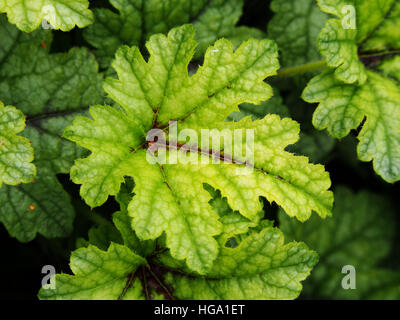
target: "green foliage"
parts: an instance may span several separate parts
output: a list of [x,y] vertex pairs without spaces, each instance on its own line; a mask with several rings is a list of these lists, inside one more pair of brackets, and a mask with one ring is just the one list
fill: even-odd
[[[282,213],[279,216],[281,228],[286,237],[292,240],[303,241],[311,248],[317,251],[320,256],[320,263],[316,267],[311,277],[306,281],[304,294],[309,297],[344,299],[400,299],[400,270],[391,270],[380,267],[379,263],[390,254],[394,235],[394,208],[390,206],[387,198],[367,191],[362,191],[356,194],[344,186],[338,186],[335,191],[335,205],[332,218],[322,221],[313,217],[304,224],[300,224]],[[346,265],[353,265],[356,271],[356,290],[346,290],[342,288],[341,283],[343,276],[341,268]]]
[[[48,54],[52,39],[51,32],[44,30],[37,30],[27,35],[8,23],[4,15],[0,15],[0,32],[3,46],[0,52],[0,97],[5,103],[18,105],[19,109],[27,115],[26,128],[22,134],[31,141],[35,154],[34,164],[38,168],[35,180],[30,184],[24,184],[17,187],[3,186],[0,195],[0,218],[12,236],[23,242],[32,240],[38,232],[47,237],[55,237],[66,236],[71,232],[74,212],[68,195],[56,178],[56,174],[67,173],[76,158],[85,154],[83,149],[61,137],[63,130],[75,115],[84,112],[90,104],[102,102],[101,77],[94,57],[85,49],[72,49],[67,53]],[[33,165],[20,165],[20,170],[26,168],[26,176],[20,181],[31,182],[34,174]],[[32,161],[32,154],[25,151],[26,155],[26,161]]]
[[0,101],[0,188],[3,182],[12,185],[16,185],[22,182],[31,182],[36,173],[35,166],[31,163],[33,159],[33,150],[29,142],[30,141],[25,138],[15,135],[24,129],[25,125],[25,118],[22,112],[11,106],[6,106]]
[[284,245],[282,233],[277,229],[270,227],[263,230],[259,233],[252,233],[235,248],[222,247],[213,267],[205,277],[194,276],[190,274],[186,275],[179,272],[169,272],[166,276],[166,282],[174,289],[174,293],[179,299],[209,300],[219,299],[232,300],[239,299],[260,300],[293,299],[298,296],[302,288],[300,281],[304,280],[309,274],[311,269],[318,261],[317,254],[309,249],[302,243],[291,243]]
[[10,23],[16,24],[19,29],[26,32],[30,32],[38,28],[44,19],[48,21],[53,28],[65,31],[72,29],[76,25],[81,28],[85,27],[93,22],[93,16],[92,11],[88,10],[89,2],[88,0],[39,0],[35,1],[17,0],[0,0],[0,13],[3,12],[7,13]]
[[282,53],[282,66],[287,67],[294,66],[319,60],[320,58],[316,39],[325,22],[327,17],[315,4],[315,0],[275,0],[271,2],[271,8],[275,13],[268,25],[268,35],[276,41]]
[[[12,279],[12,286],[3,281],[0,296],[29,298],[31,282],[40,285],[41,267],[51,264],[57,273],[39,292],[39,299],[159,300],[192,299],[400,299],[399,219],[397,215],[400,173],[400,0],[197,0],[0,0],[0,238],[4,244],[1,271]],[[355,288],[345,289],[347,267],[353,267]],[[19,275],[37,273],[38,280],[28,281]],[[359,161],[372,162],[375,172]]]
[[[392,68],[398,68],[399,59],[393,58],[382,59],[390,52],[378,52],[384,49],[394,50],[400,48],[400,42],[395,31],[389,31],[393,36],[388,40],[380,35],[385,31],[396,30],[395,26],[400,24],[400,2],[396,0],[382,2],[366,1],[318,0],[321,10],[341,18],[329,20],[319,36],[319,46],[321,54],[325,56],[328,69],[310,81],[303,94],[303,98],[308,102],[316,102],[320,103],[313,117],[313,125],[320,130],[327,129],[330,134],[339,139],[345,137],[353,129],[357,129],[362,123],[362,129],[358,136],[360,143],[357,150],[359,159],[363,161],[373,161],[374,170],[387,182],[394,182],[400,180],[400,111],[398,107],[400,103],[400,94],[399,77],[395,70],[388,70],[388,64]],[[350,4],[354,5],[356,16],[356,28],[345,28],[347,10],[342,6]],[[375,58],[372,64],[367,63],[370,57]]]
[[82,248],[77,250],[72,253],[70,266],[75,275],[74,276],[63,274],[56,276],[56,290],[50,290],[42,289],[39,295],[39,299],[82,299],[86,300],[91,299],[96,300],[127,299],[140,299],[142,296],[140,282],[136,279],[127,288],[127,277],[134,273],[139,266],[147,263],[144,259],[134,253],[127,247],[112,243],[107,251],[103,251],[91,245],[87,248]]
[[328,71],[316,77],[310,82],[303,95],[304,99],[309,102],[321,102],[313,117],[313,123],[318,130],[327,129],[332,136],[342,138],[348,135],[352,129],[356,129],[362,122],[365,116],[367,118],[358,137],[360,141],[357,151],[359,159],[363,161],[374,161],[374,170],[389,182],[394,182],[400,179],[400,111],[398,107],[400,100],[400,86],[394,81],[377,73],[368,71],[368,80],[363,86],[347,85],[335,79],[332,72]]
[[255,105],[248,103],[244,103],[239,106],[240,111],[233,112],[228,116],[227,121],[239,121],[247,116],[251,116],[252,120],[262,119],[268,114],[275,114],[279,115],[283,118],[290,117],[289,111],[286,105],[283,104],[283,101],[277,90],[274,90],[274,96],[269,99],[269,100],[261,102],[260,105]]
[[[247,116],[251,116],[253,121],[258,119],[262,119],[269,114],[276,114],[283,118],[293,116],[299,113],[306,119],[307,109],[302,110],[303,106],[305,103],[298,100],[289,102],[296,106],[296,111],[290,110],[284,103],[282,98],[277,90],[275,88],[273,97],[267,101],[263,102],[258,106],[247,103],[245,103],[239,106],[240,111],[232,113],[228,116],[227,121],[239,121]],[[285,149],[299,155],[308,156],[312,163],[317,163],[326,157],[332,150],[334,146],[334,139],[325,133],[307,129],[303,127],[303,129],[300,133],[300,140],[295,144],[289,146]]]
[[117,9],[119,13],[103,8],[94,10],[95,18],[94,24],[85,30],[85,39],[97,49],[96,53],[102,66],[108,67],[117,49],[122,45],[137,46],[143,47],[151,35],[158,33],[166,33],[174,27],[187,23],[192,23],[196,31],[197,50],[195,54],[196,59],[201,58],[209,45],[213,44],[218,39],[224,37],[231,39],[237,45],[250,37],[263,38],[263,33],[258,29],[243,27],[235,27],[242,13],[243,0],[180,0],[176,1],[162,0],[110,0],[111,5]]
[[[302,287],[300,282],[306,278],[318,260],[316,252],[309,250],[305,244],[293,242],[285,245],[282,233],[276,228],[272,227],[271,221],[265,220],[254,222],[246,221],[239,213],[232,210],[220,193],[208,186],[204,186],[213,197],[211,205],[221,218],[224,229],[218,255],[211,270],[203,277],[187,268],[183,261],[176,260],[166,251],[156,248],[155,242],[139,240],[127,221],[126,203],[129,198],[130,183],[125,183],[118,195],[122,210],[114,214],[115,229],[111,224],[103,224],[98,228],[90,230],[87,248],[80,248],[72,253],[70,266],[74,275],[58,274],[50,281],[56,285],[56,290],[42,288],[39,294],[39,299],[126,299],[133,300],[165,298],[194,299],[293,299],[299,295]],[[224,246],[229,237],[241,234],[236,238],[239,244],[235,248]],[[150,281],[157,281],[162,289],[160,293],[151,291]],[[115,244],[116,232],[120,232],[123,238],[121,244]],[[147,257],[146,259],[139,257],[138,252]]]
[[[75,119],[72,125],[65,130],[65,137],[92,151],[92,155],[86,159],[78,160],[71,170],[71,178],[76,183],[82,184],[81,195],[90,206],[98,206],[104,203],[109,195],[116,195],[125,175],[133,177],[135,182],[135,195],[128,208],[129,215],[133,218],[132,226],[141,240],[156,239],[165,230],[167,237],[167,245],[176,259],[186,259],[189,267],[202,274],[209,270],[217,255],[217,242],[212,238],[222,232],[217,216],[208,205],[210,197],[206,190],[200,190],[204,182],[222,191],[232,208],[251,220],[260,209],[258,197],[263,196],[283,207],[290,216],[295,216],[302,221],[308,219],[313,209],[323,217],[330,214],[332,195],[327,189],[331,185],[328,175],[320,165],[310,165],[306,157],[296,157],[284,151],[285,147],[298,139],[298,127],[295,122],[270,115],[259,121],[243,120],[236,124],[223,121],[241,103],[248,102],[257,103],[272,96],[271,88],[263,82],[266,77],[275,73],[278,66],[276,58],[276,46],[269,40],[250,40],[243,44],[233,54],[231,42],[219,39],[207,52],[203,66],[189,78],[187,68],[195,47],[193,27],[187,25],[170,30],[168,37],[161,35],[152,36],[146,46],[151,55],[148,62],[144,61],[137,47],[123,47],[118,50],[113,66],[120,79],[106,78],[104,89],[112,99],[122,106],[125,112],[106,106],[96,106],[89,109],[93,120],[81,117]],[[144,144],[148,130],[167,125],[172,119],[179,122],[179,130],[187,128],[197,131],[200,137],[200,129],[246,128],[255,130],[255,169],[251,172],[242,165],[188,164],[151,164],[147,159]],[[246,176],[236,171],[241,167]]]

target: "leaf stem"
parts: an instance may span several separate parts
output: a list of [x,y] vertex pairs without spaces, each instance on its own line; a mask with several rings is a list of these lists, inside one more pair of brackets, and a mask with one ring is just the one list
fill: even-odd
[[362,54],[358,57],[362,59],[363,58],[377,57],[389,55],[396,54],[400,54],[400,50],[391,50],[387,51],[381,52],[375,52]]
[[171,300],[175,300],[175,299],[171,293],[170,293],[168,289],[155,273],[152,271],[149,265],[146,265],[147,268],[149,272],[152,276],[157,282],[165,292],[170,298]]
[[129,273],[129,276],[125,286],[122,292],[118,298],[118,300],[122,300],[127,292],[131,287],[133,283],[134,279],[135,273],[131,273],[130,275]]
[[146,300],[151,300],[149,299],[148,284],[147,286],[146,272],[144,267],[141,267],[142,271],[143,279],[143,283],[144,287],[145,295]]
[[[320,60],[322,61],[318,61],[292,67],[281,69],[276,76],[273,77],[273,79],[277,79],[281,78],[290,77],[297,75],[319,70],[325,68],[327,65],[325,60]],[[393,51],[375,52],[367,53],[359,55],[360,60],[361,59],[365,58],[378,57],[395,54],[400,54],[400,50],[391,50]]]
[[322,69],[326,67],[326,63],[325,59],[320,61],[314,62],[306,64],[288,68],[285,68],[279,71],[277,75],[273,78],[281,78],[294,76],[296,75],[314,71]]

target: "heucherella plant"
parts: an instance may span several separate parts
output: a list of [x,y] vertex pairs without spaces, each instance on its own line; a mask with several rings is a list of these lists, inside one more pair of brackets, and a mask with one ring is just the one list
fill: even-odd
[[[33,281],[11,276],[1,283],[0,296],[27,298],[33,290],[41,300],[178,300],[381,299],[400,299],[400,282],[397,215],[400,173],[400,0],[97,0],[0,0],[0,225],[0,235],[3,245],[2,274],[13,275],[17,263],[19,273],[38,275]],[[374,170],[361,162],[372,162]]]
[[327,69],[321,74],[312,79],[304,90],[303,97],[307,102],[318,102],[319,106],[313,115],[313,124],[318,129],[327,129],[330,134],[337,138],[342,138],[348,135],[351,130],[363,125],[358,137],[360,142],[357,149],[358,158],[363,161],[373,161],[374,170],[387,182],[394,182],[400,180],[400,76],[399,72],[400,54],[400,38],[398,32],[400,25],[400,1],[396,0],[382,1],[366,1],[319,0],[318,4],[323,11],[338,17],[328,20],[318,39],[319,50],[326,59]]
[[[40,289],[39,299],[132,299],[136,300],[149,299],[292,299],[298,296],[302,287],[300,282],[306,278],[318,260],[316,252],[310,250],[302,243],[291,242],[285,245],[282,233],[271,225],[273,221],[256,219],[252,221],[233,211],[223,197],[209,186],[205,188],[215,198],[210,204],[220,218],[223,232],[217,238],[221,245],[218,255],[212,268],[203,276],[189,269],[184,262],[174,259],[169,252],[159,248],[161,242],[149,241],[141,241],[132,229],[128,213],[132,184],[128,182],[123,185],[117,199],[121,206],[121,211],[114,213],[113,218],[115,228],[110,224],[103,224],[102,228],[92,229],[89,233],[89,242],[83,243],[82,247],[72,253],[70,266],[75,275],[60,274],[51,279],[56,286],[55,290]],[[149,287],[150,279],[156,279],[159,285],[155,287]],[[228,239],[236,241],[237,246],[225,245]]]
[[[142,298],[142,283],[138,279],[140,266],[151,269],[150,260],[168,269],[183,268],[183,275],[167,272],[164,281],[172,286],[177,297],[185,299],[282,299],[295,298],[301,290],[300,281],[306,278],[318,257],[304,245],[293,243],[284,245],[282,234],[268,223],[259,230],[250,231],[251,227],[256,228],[260,210],[259,196],[263,196],[285,208],[289,215],[304,222],[314,210],[322,217],[329,215],[333,200],[328,175],[320,165],[309,164],[307,158],[292,155],[282,149],[298,140],[298,126],[294,121],[271,115],[254,122],[249,118],[236,122],[224,122],[225,118],[243,102],[257,103],[270,97],[273,90],[262,81],[278,69],[276,44],[268,40],[248,40],[234,52],[230,41],[219,40],[206,52],[204,64],[189,78],[187,67],[195,49],[194,30],[189,24],[169,31],[168,36],[158,35],[152,36],[146,45],[151,57],[145,62],[137,47],[123,47],[117,52],[113,67],[117,72],[119,79],[107,78],[103,88],[120,107],[98,106],[89,108],[92,118],[78,117],[65,129],[64,136],[91,150],[91,157],[77,160],[70,172],[74,182],[82,184],[81,195],[90,206],[99,206],[111,195],[117,195],[125,176],[132,176],[135,183],[133,197],[127,196],[125,225],[123,233],[135,233],[136,242],[157,239],[165,231],[164,247],[168,248],[168,254],[150,253],[147,260],[137,255],[137,243],[129,248],[112,243],[106,252],[90,245],[73,253],[71,264],[74,276],[60,275],[55,278],[59,288],[54,291],[41,291],[41,298],[103,298],[107,299]],[[250,128],[254,130],[254,167],[252,171],[241,163],[222,163],[218,164],[188,161],[168,163],[151,162],[146,155],[148,132],[155,128],[167,128],[172,119],[180,125],[175,130],[191,129],[198,133],[202,128]],[[202,187],[204,183],[218,189],[238,218],[243,219],[245,238],[236,248],[225,248],[225,242],[239,230],[227,232],[218,214],[209,202],[212,198],[209,192]],[[83,261],[81,257],[89,257],[88,269],[76,268]],[[124,257],[120,266],[114,263],[116,257]],[[168,155],[182,150],[167,148]],[[167,146],[181,141],[176,141],[166,141]],[[201,158],[214,156],[203,152]]]
[[[223,121],[242,102],[258,103],[272,96],[272,89],[263,80],[278,70],[277,49],[274,43],[268,40],[250,40],[244,43],[234,52],[231,43],[226,40],[218,40],[206,53],[204,64],[189,78],[187,67],[195,48],[193,26],[186,25],[171,30],[167,36],[159,35],[152,36],[146,46],[151,56],[146,63],[137,47],[123,47],[118,50],[113,66],[119,79],[107,78],[103,87],[108,94],[123,109],[117,109],[110,106],[94,106],[89,109],[93,119],[78,117],[64,132],[65,137],[92,151],[89,158],[77,160],[71,171],[71,178],[76,183],[82,184],[81,195],[91,207],[102,205],[110,195],[116,195],[125,176],[133,177],[135,182],[134,195],[128,209],[134,231],[143,240],[156,239],[165,231],[166,244],[175,259],[185,259],[189,267],[201,274],[208,272],[218,253],[218,246],[214,237],[222,232],[217,216],[208,203],[211,198],[207,191],[202,189],[202,183],[207,183],[221,191],[222,195],[227,197],[230,206],[252,221],[260,209],[259,196],[263,196],[283,207],[289,215],[304,221],[315,211],[322,217],[329,216],[333,198],[329,191],[330,179],[322,166],[309,164],[307,158],[295,156],[283,150],[298,139],[298,126],[294,121],[271,115],[257,121],[248,118],[235,123]],[[146,137],[149,130],[167,127],[169,121],[177,121],[177,130],[191,129],[200,135],[200,130],[221,128],[226,129],[244,128],[254,130],[254,170],[250,171],[244,164],[236,163],[219,165],[187,162],[161,164],[148,162]],[[179,141],[167,141],[168,145],[183,142]],[[190,157],[192,152],[179,156]],[[219,152],[225,152],[222,144]],[[169,148],[169,154],[177,151]]]

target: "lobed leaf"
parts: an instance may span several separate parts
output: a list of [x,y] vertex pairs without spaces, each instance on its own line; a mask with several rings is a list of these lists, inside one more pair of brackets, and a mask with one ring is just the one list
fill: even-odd
[[[323,217],[329,215],[332,204],[332,194],[327,190],[330,185],[329,177],[322,166],[309,164],[307,158],[294,156],[284,150],[286,146],[295,142],[298,138],[299,125],[293,121],[272,115],[253,123],[249,117],[235,124],[223,121],[243,102],[258,104],[272,96],[272,88],[263,81],[267,77],[276,73],[278,67],[276,45],[268,40],[250,40],[244,43],[234,52],[230,42],[223,39],[216,42],[206,53],[204,63],[195,74],[189,77],[187,67],[195,48],[193,26],[186,25],[171,30],[167,37],[163,35],[153,35],[146,45],[151,57],[145,62],[137,47],[123,47],[118,51],[113,65],[119,79],[106,79],[104,88],[111,98],[121,106],[123,111],[107,106],[95,106],[90,109],[91,118],[79,117],[64,132],[65,137],[90,150],[92,154],[88,158],[77,160],[71,171],[71,178],[75,183],[82,184],[81,195],[91,207],[102,205],[110,195],[116,195],[125,176],[132,176],[135,182],[134,196],[128,207],[129,215],[133,218],[132,227],[141,240],[155,239],[166,233],[166,244],[170,248],[173,257],[179,260],[186,259],[188,266],[202,275],[208,271],[219,252],[215,236],[221,233],[221,225],[215,212],[210,205],[211,195],[201,187],[206,183],[221,191],[222,196],[227,197],[230,207],[252,221],[260,210],[259,196],[263,196],[285,208],[289,215],[304,221],[315,211]],[[149,129],[168,126],[171,120],[177,121],[179,130],[190,128],[200,135],[201,129],[251,129],[255,131],[255,169],[251,173],[241,164],[203,164],[183,163],[151,164],[146,157],[146,135]],[[167,153],[173,156],[174,150]]]
[[[43,20],[50,22],[52,28],[64,31],[68,31],[75,27],[75,25],[81,28],[85,27],[93,22],[93,14],[88,8],[89,4],[89,0],[37,0],[33,1],[19,0],[0,0],[0,13],[6,13],[11,24],[16,24],[19,29],[25,32],[31,32],[39,27]],[[46,25],[47,29],[51,27]]]
[[120,205],[121,210],[113,214],[113,222],[117,229],[120,233],[123,239],[124,245],[128,247],[136,253],[144,257],[148,256],[154,252],[156,245],[155,241],[150,240],[144,241],[140,240],[135,232],[132,228],[132,219],[128,213],[128,206],[133,196],[132,192],[133,186],[134,188],[133,182],[128,180],[121,188],[120,192],[116,197],[116,199]]
[[389,182],[394,182],[400,179],[400,85],[393,80],[374,72],[367,71],[368,80],[363,86],[346,85],[337,80],[329,70],[312,79],[302,95],[305,101],[321,103],[313,115],[313,124],[318,130],[327,129],[330,134],[339,139],[348,135],[351,129],[357,129],[366,116],[366,120],[358,137],[360,141],[357,150],[359,159],[363,161],[373,161],[375,171]]
[[[39,293],[39,299],[97,299],[120,299],[138,300],[145,299],[161,299],[175,297],[182,299],[295,299],[299,294],[302,287],[300,282],[306,278],[318,259],[316,253],[308,249],[304,244],[295,242],[284,245],[283,235],[279,230],[274,228],[267,221],[243,236],[243,241],[235,248],[221,247],[217,258],[213,267],[207,275],[201,276],[189,270],[180,262],[165,254],[154,251],[149,259],[153,259],[157,255],[156,259],[151,261],[152,265],[147,264],[146,260],[137,255],[127,247],[112,242],[107,250],[103,251],[90,244],[87,248],[81,248],[73,252],[71,258],[71,268],[74,275],[58,274],[50,280],[53,288],[42,288]],[[157,281],[158,285],[154,285],[153,280]]]
[[365,83],[367,76],[365,67],[358,57],[358,49],[356,41],[357,31],[353,29],[344,29],[340,20],[329,20],[319,36],[319,49],[322,55],[326,56],[326,61],[328,66],[336,69],[334,74],[336,78],[346,83],[353,83],[357,82],[361,84]]
[[33,160],[33,150],[28,139],[16,135],[24,129],[25,125],[25,118],[23,113],[12,106],[4,106],[3,102],[0,101],[0,186],[4,183],[11,185],[31,182],[36,174],[36,167],[31,163]]
[[64,300],[114,300],[118,299],[122,300],[131,299],[137,300],[144,299],[142,295],[142,286],[139,279],[130,280],[138,267],[146,264],[146,260],[135,254],[128,248],[118,244],[112,243],[107,251],[103,251],[94,246],[90,245],[86,248],[80,248],[72,253],[70,266],[74,275],[58,274],[52,278],[51,283],[54,283],[56,289],[46,288],[42,288],[39,293],[39,299],[47,300],[51,299]]
[[[336,68],[335,77],[343,82],[364,84],[367,78],[365,66],[360,62],[358,54],[360,49],[365,52],[368,51],[376,51],[390,45],[390,49],[396,49],[400,48],[400,37],[388,37],[392,40],[386,41],[382,36],[382,32],[390,30],[387,28],[400,23],[400,17],[398,13],[400,9],[400,3],[398,0],[380,1],[369,1],[365,0],[357,1],[353,0],[349,1],[339,0],[319,0],[318,3],[322,10],[328,13],[335,15],[341,19],[332,19],[328,21],[319,38],[319,47],[321,52],[327,59],[327,63],[329,67]],[[348,10],[349,5],[353,7],[355,16],[351,17],[352,12]],[[353,17],[355,24],[350,23]]]
[[293,242],[285,245],[282,233],[278,229],[270,227],[263,230],[259,233],[254,233],[244,240],[235,248],[222,248],[211,270],[203,277],[189,274],[185,275],[180,272],[171,272],[166,275],[166,281],[174,290],[174,295],[180,299],[203,300],[275,300],[295,299],[300,294],[302,287],[300,282],[306,278],[318,260],[317,254],[307,248],[304,244]]
[[[387,182],[394,182],[400,180],[400,155],[399,151],[400,135],[400,112],[398,107],[400,103],[400,83],[395,71],[399,60],[392,56],[400,46],[395,29],[393,29],[393,37],[388,40],[382,35],[382,31],[386,31],[400,23],[399,17],[400,1],[396,0],[384,1],[364,1],[320,0],[318,2],[322,10],[339,18],[329,20],[320,35],[319,41],[320,51],[327,59],[328,69],[310,81],[303,94],[303,100],[320,103],[313,117],[313,125],[320,130],[327,129],[330,134],[337,138],[342,138],[349,134],[350,130],[363,126],[358,137],[360,141],[357,151],[359,159],[363,161],[373,161],[374,170]],[[356,26],[347,26],[352,12],[348,10],[349,6],[354,9]],[[387,68],[394,68],[393,73]]]

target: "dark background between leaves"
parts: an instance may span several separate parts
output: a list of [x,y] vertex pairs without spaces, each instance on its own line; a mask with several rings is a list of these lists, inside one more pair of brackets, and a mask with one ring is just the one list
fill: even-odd
[[[21,243],[9,236],[3,225],[0,225],[0,241],[3,250],[0,268],[1,272],[0,299],[35,299],[41,284],[42,275],[41,270],[44,265],[54,265],[57,271],[70,273],[68,265],[70,253],[74,248],[76,237],[87,237],[88,230],[93,224],[88,217],[90,210],[79,197],[79,187],[71,182],[68,175],[59,175],[58,179],[69,193],[75,207],[79,208],[77,212],[87,212],[87,215],[78,215],[75,219],[73,234],[69,238],[48,240],[39,235],[32,241],[28,243]],[[340,184],[345,185],[356,191],[364,189],[386,195],[390,198],[396,208],[400,209],[399,199],[400,191],[400,183],[393,185],[386,183],[374,173],[371,163],[363,163],[357,160],[356,153],[356,140],[357,132],[353,132],[350,136],[335,144],[335,148],[320,163],[324,164],[330,174],[333,186]],[[269,8],[269,2],[265,0],[246,0],[244,12],[239,24],[258,28],[264,31],[269,20],[273,15]],[[52,52],[64,52],[75,46],[89,46],[83,39],[81,30],[75,29],[67,33],[55,31]],[[394,249],[392,254],[385,263],[385,267],[399,267],[399,247],[400,241],[399,223],[397,223],[397,229]],[[112,213],[119,210],[118,205],[111,197],[106,204],[95,211],[109,219]],[[303,126],[309,126],[315,106],[308,104],[309,108],[298,117],[294,116]],[[285,101],[288,92],[285,88],[291,89],[295,86],[290,85],[291,79],[285,79],[273,84],[281,88],[281,93]],[[269,218],[276,218],[277,207],[266,205],[266,213]],[[112,9],[105,0],[96,1],[96,4],[90,7],[107,7]],[[287,104],[291,111],[297,107],[292,102]],[[306,297],[302,295],[300,298],[306,299],[319,297]],[[396,221],[400,223],[400,216]],[[297,96],[301,95],[300,89]],[[295,110],[292,114],[296,114]]]

